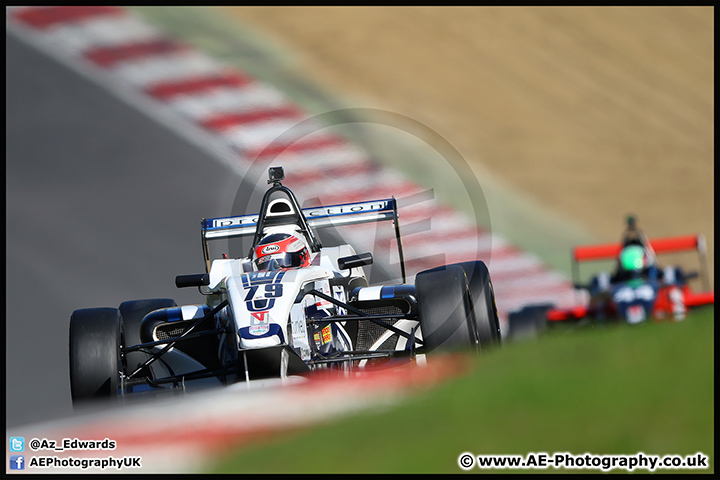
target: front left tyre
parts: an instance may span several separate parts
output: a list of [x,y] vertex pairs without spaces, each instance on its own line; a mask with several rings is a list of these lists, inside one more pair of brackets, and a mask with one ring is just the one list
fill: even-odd
[[112,397],[116,395],[120,377],[121,357],[122,318],[118,308],[91,308],[74,311],[71,317],[69,333],[69,368],[71,392],[73,403],[95,399]]

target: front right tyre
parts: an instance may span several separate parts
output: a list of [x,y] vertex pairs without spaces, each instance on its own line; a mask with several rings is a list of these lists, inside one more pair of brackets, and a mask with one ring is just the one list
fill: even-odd
[[120,377],[121,357],[122,318],[118,308],[91,308],[74,311],[71,317],[69,333],[69,368],[71,392],[73,403],[102,398],[108,398],[116,395]]

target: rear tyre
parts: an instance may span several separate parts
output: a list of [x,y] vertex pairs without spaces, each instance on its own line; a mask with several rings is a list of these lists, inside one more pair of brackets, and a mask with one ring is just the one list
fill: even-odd
[[459,265],[451,265],[421,272],[416,275],[415,284],[418,303],[418,314],[422,333],[423,343],[426,353],[476,349],[477,345],[476,329],[470,309],[468,287],[464,270]]
[[535,338],[542,334],[547,329],[547,312],[554,306],[551,304],[541,304],[539,305],[532,305],[524,307],[520,311],[511,312],[508,317],[509,323],[508,337],[514,341]]
[[[124,302],[118,307],[122,318],[123,326],[124,338],[122,346],[127,347],[143,343],[140,336],[140,328],[142,320],[147,314],[155,310],[166,308],[176,307],[177,305],[173,299],[165,298],[159,299],[149,299],[128,301]],[[133,372],[134,370],[148,359],[151,356],[145,352],[135,351],[126,354],[124,360],[124,368],[127,373]]]
[[122,319],[118,308],[93,308],[77,310],[71,315],[69,337],[69,350],[71,395],[74,403],[99,398],[108,398],[116,395],[120,376],[121,360],[120,350],[122,331]]
[[465,272],[469,289],[470,302],[476,325],[479,344],[481,351],[501,344],[502,339],[493,286],[489,272],[485,263],[480,261],[457,263]]

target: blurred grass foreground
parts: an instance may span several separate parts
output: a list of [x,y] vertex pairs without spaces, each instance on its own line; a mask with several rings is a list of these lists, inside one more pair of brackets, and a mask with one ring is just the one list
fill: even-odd
[[[615,325],[554,329],[536,340],[508,344],[473,360],[471,373],[410,397],[396,407],[359,414],[306,431],[289,433],[237,450],[215,466],[213,473],[463,473],[457,459],[464,452],[480,455],[525,455],[532,453],[586,455],[692,455],[700,452],[709,457],[707,469],[686,470],[654,470],[672,473],[713,473],[714,465],[714,306],[693,312],[685,321],[677,323],[649,323],[635,326]],[[513,472],[509,470],[481,470],[476,467],[472,473]],[[550,468],[524,471],[549,474],[558,471]],[[565,470],[578,473],[602,473],[598,470]],[[627,473],[622,468],[610,473]],[[649,470],[636,469],[635,473],[645,473]]]

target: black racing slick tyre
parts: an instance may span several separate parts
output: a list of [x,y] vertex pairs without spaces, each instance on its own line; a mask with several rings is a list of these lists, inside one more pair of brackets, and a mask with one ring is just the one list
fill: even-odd
[[547,312],[554,306],[551,304],[542,304],[538,305],[532,305],[524,307],[518,311],[511,312],[508,317],[508,338],[514,341],[536,338],[546,330],[547,326]]
[[465,272],[469,289],[470,302],[477,330],[478,339],[481,351],[501,344],[502,337],[493,287],[489,271],[485,263],[481,261],[471,261],[458,264]]
[[[129,347],[143,343],[140,334],[140,328],[143,318],[149,313],[159,309],[176,307],[177,304],[174,299],[164,298],[158,299],[148,299],[127,301],[122,303],[119,308],[123,324],[123,336],[122,347]],[[149,354],[139,351],[126,353],[124,361],[124,366],[126,373],[131,373],[149,358]]]
[[77,310],[71,315],[69,335],[69,369],[72,399],[73,403],[100,398],[108,398],[116,395],[120,376],[121,360],[121,351],[122,321],[119,310],[115,308],[93,308]]
[[465,272],[460,266],[452,265],[421,272],[416,275],[415,284],[418,307],[418,314],[425,353],[457,351],[477,348],[476,328],[471,313]]

